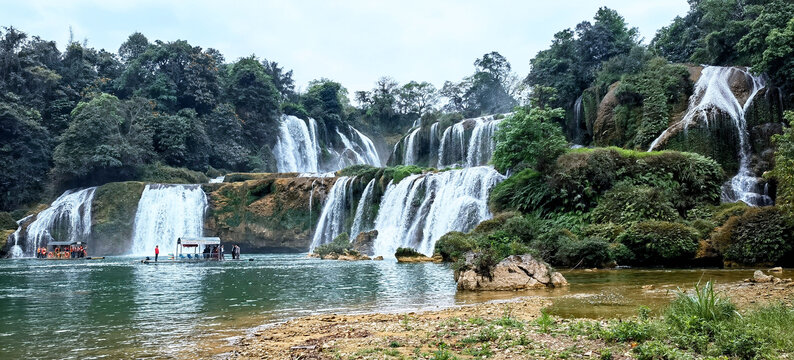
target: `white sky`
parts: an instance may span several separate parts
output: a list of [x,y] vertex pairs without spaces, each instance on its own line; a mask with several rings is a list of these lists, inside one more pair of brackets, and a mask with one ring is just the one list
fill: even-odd
[[638,27],[646,42],[650,41],[657,29],[668,24],[676,15],[684,15],[688,9],[687,0],[619,0],[499,1],[410,0],[380,1],[373,0],[327,1],[215,1],[15,0],[0,0],[0,26],[14,26],[29,34],[56,41],[61,49],[68,38],[68,28],[72,27],[77,40],[88,39],[89,46],[115,52],[131,33],[139,30],[151,41],[185,39],[193,46],[212,47],[221,51],[229,61],[252,54],[278,62],[288,69],[293,69],[297,87],[304,88],[311,79],[325,77],[340,82],[351,91],[371,89],[378,77],[388,75],[403,83],[413,80],[433,82],[439,88],[445,80],[458,81],[473,72],[475,59],[490,51],[498,51],[508,59],[519,76],[523,77],[529,72],[529,60],[539,51],[548,47],[555,32],[592,18],[599,6],[606,6],[618,10],[632,26]]

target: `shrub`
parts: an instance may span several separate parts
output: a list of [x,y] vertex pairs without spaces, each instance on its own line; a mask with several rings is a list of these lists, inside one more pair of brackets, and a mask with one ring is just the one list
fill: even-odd
[[612,223],[611,221],[606,223],[598,224],[592,224],[587,226],[582,229],[582,235],[586,237],[597,237],[613,242],[617,240],[620,235],[626,230],[622,225]]
[[435,252],[441,255],[445,261],[456,261],[462,258],[465,253],[474,249],[476,245],[471,237],[463,233],[453,231],[442,236],[435,244]]
[[17,227],[16,221],[14,219],[9,212],[0,212],[0,230],[7,230],[16,229]]
[[678,214],[669,200],[667,195],[663,189],[646,186],[636,186],[625,183],[620,183],[605,193],[592,213],[593,220],[600,222],[606,222],[610,221],[623,224],[646,220],[673,221],[678,218]]
[[352,250],[352,245],[350,241],[347,233],[343,233],[334,238],[332,242],[318,246],[314,249],[314,253],[323,256],[333,253],[340,254],[346,254]]
[[395,257],[425,257],[425,255],[411,248],[399,247],[395,252]]
[[668,263],[690,259],[695,255],[698,245],[698,233],[696,229],[682,224],[660,221],[646,221],[633,224],[625,233],[620,236],[620,242],[626,245],[637,257],[637,262],[650,264],[657,263]]
[[526,169],[511,176],[494,187],[490,195],[490,199],[489,204],[492,211],[497,212],[509,210],[516,210],[524,212],[530,212],[536,209],[544,209],[552,197],[544,178],[541,174],[531,169]]
[[554,258],[557,263],[565,266],[600,267],[605,265],[613,260],[609,242],[600,238],[586,238],[582,240],[576,240],[568,238],[564,241],[562,241]]
[[794,228],[789,217],[780,209],[776,207],[766,207],[762,208],[749,208],[740,216],[729,221],[731,226],[725,230],[730,230],[730,242],[724,254],[726,260],[744,264],[777,263],[788,256],[794,248]]

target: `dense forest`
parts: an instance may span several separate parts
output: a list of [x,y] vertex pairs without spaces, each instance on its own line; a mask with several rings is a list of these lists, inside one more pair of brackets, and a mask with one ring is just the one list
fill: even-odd
[[[531,70],[523,79],[514,73],[508,61],[497,52],[487,53],[473,62],[473,73],[459,81],[446,81],[440,89],[423,80],[400,84],[387,76],[376,80],[373,90],[349,93],[343,84],[324,78],[312,81],[304,92],[296,92],[291,70],[274,61],[251,56],[229,61],[216,49],[204,49],[184,41],[150,41],[144,34],[134,33],[114,52],[90,47],[86,41],[69,40],[62,52],[56,43],[8,26],[0,32],[0,135],[3,145],[0,155],[5,170],[0,177],[0,209],[8,211],[38,203],[64,189],[129,179],[152,180],[168,176],[214,175],[226,171],[274,171],[272,149],[281,113],[314,118],[326,132],[346,122],[392,144],[420,118],[425,125],[445,118],[450,121],[486,114],[506,113],[521,105],[531,122],[543,127],[528,135],[544,137],[548,143],[525,146],[504,140],[494,164],[501,170],[534,167],[540,171],[555,161],[569,142],[586,145],[594,143],[592,131],[578,131],[571,120],[577,99],[599,101],[613,84],[620,83],[617,96],[627,109],[641,114],[628,130],[595,145],[612,145],[641,150],[668,125],[668,113],[680,94],[692,93],[682,63],[747,66],[757,73],[764,73],[785,95],[784,103],[791,104],[791,88],[794,83],[794,5],[784,0],[690,0],[690,11],[659,31],[647,45],[617,11],[601,7],[593,19],[556,33],[549,47],[530,60]],[[559,130],[566,138],[548,137]]]

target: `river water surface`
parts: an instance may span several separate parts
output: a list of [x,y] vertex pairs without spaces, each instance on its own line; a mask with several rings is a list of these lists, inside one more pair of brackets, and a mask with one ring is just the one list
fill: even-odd
[[[457,293],[451,267],[444,264],[398,264],[392,261],[341,262],[310,259],[303,255],[253,255],[254,261],[146,265],[128,257],[76,261],[0,260],[0,358],[73,359],[104,358],[195,358],[231,350],[235,339],[248,334],[251,329],[295,317],[321,313],[355,313],[429,310],[484,301],[508,299],[523,296],[553,297],[552,312],[559,316],[608,317],[632,315],[639,304],[657,308],[668,302],[677,287],[690,287],[699,280],[736,281],[751,276],[750,270],[649,270],[571,271],[563,272],[572,286],[561,290],[497,293]],[[641,289],[646,284],[654,284],[653,290]]]

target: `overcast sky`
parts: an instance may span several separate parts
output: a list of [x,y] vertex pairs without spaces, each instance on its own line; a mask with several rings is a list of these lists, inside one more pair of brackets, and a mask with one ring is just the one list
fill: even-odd
[[650,41],[657,29],[668,24],[676,15],[684,15],[688,9],[687,0],[603,0],[511,1],[397,0],[388,2],[371,0],[329,1],[199,1],[25,0],[0,0],[0,26],[14,26],[29,34],[56,41],[62,50],[71,26],[78,41],[87,38],[89,46],[116,52],[120,44],[134,31],[142,32],[151,41],[158,39],[165,41],[183,39],[196,46],[217,48],[230,61],[250,54],[276,61],[293,71],[297,87],[304,88],[311,79],[325,77],[340,82],[351,91],[370,89],[378,77],[388,75],[403,83],[413,80],[431,82],[440,87],[445,80],[457,81],[473,72],[475,59],[490,51],[498,51],[510,61],[514,71],[522,77],[529,71],[529,60],[540,50],[547,48],[555,32],[592,18],[600,5],[618,10],[632,26],[638,27],[646,42]]

